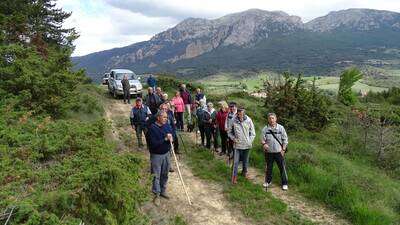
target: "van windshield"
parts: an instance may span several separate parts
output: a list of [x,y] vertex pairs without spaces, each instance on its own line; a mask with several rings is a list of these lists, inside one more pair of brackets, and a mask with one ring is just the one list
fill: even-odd
[[128,80],[135,80],[136,78],[135,74],[131,73],[116,73],[116,75],[115,79],[118,80],[122,80],[126,74],[126,77],[127,75]]

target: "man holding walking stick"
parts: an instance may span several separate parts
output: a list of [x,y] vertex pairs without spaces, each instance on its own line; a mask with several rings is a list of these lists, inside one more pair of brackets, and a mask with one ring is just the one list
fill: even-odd
[[170,164],[170,156],[171,144],[173,141],[173,132],[171,126],[167,123],[168,119],[167,113],[163,111],[159,111],[156,115],[156,122],[152,124],[149,128],[148,132],[149,146],[151,166],[151,171],[153,176],[152,187],[152,191],[154,194],[154,198],[153,200],[154,204],[158,206],[160,203],[160,197],[167,199],[170,197],[166,194],[166,187],[168,179],[168,175]]

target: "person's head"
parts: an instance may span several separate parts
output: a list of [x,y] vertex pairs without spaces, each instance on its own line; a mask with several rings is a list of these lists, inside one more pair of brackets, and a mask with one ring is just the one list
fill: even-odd
[[197,88],[196,91],[197,93],[201,93],[201,89],[199,88]]
[[126,74],[124,74],[123,79],[126,80],[128,79],[128,75]]
[[165,92],[162,96],[163,100],[166,100],[164,101],[168,100],[168,94],[166,93]]
[[275,113],[268,113],[268,122],[270,126],[275,126],[277,122],[277,117]]
[[156,93],[161,94],[162,92],[162,91],[161,87],[157,87],[156,89]]
[[151,78],[154,76],[151,74],[148,76]]
[[230,102],[229,105],[229,111],[231,112],[235,112],[236,110],[236,103],[234,102]]
[[168,119],[167,113],[165,111],[159,110],[161,111],[158,111],[156,115],[157,120],[157,124],[158,123],[163,125],[166,124],[166,123]]
[[169,107],[167,103],[164,103],[160,105],[159,109],[162,111],[167,112],[169,108]]
[[225,101],[221,101],[218,103],[221,110],[225,112],[227,112],[228,108],[229,108],[227,102]]
[[180,97],[180,92],[178,91],[175,92],[175,97]]
[[237,110],[237,115],[236,113],[237,118],[241,121],[243,121],[245,114],[245,109],[243,107],[239,107]]
[[208,111],[211,111],[213,108],[213,104],[214,103],[211,102],[207,103],[207,107]]
[[135,102],[135,104],[137,107],[141,107],[142,105],[142,99],[141,98],[137,98]]
[[206,101],[203,99],[202,98],[199,102],[199,104],[202,108],[206,106]]
[[181,88],[184,89],[186,89],[186,85],[185,84],[181,84]]
[[148,92],[149,94],[153,94],[154,91],[152,87],[148,87]]

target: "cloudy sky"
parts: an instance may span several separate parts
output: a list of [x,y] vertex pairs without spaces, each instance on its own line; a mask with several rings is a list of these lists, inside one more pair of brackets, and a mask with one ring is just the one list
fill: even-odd
[[213,19],[231,13],[243,11],[252,8],[256,8],[273,11],[274,10],[281,10],[293,15],[301,16],[304,22],[326,14],[331,11],[352,8],[369,8],[387,10],[400,12],[400,0],[326,0],[322,1],[310,0],[194,0],[58,0],[57,5],[67,11],[72,11],[72,15],[65,23],[65,27],[75,27],[80,34],[80,38],[75,42],[76,48],[73,56],[85,55],[94,52],[129,45],[138,42],[148,40],[154,35],[167,29],[174,26],[185,18],[194,17]]

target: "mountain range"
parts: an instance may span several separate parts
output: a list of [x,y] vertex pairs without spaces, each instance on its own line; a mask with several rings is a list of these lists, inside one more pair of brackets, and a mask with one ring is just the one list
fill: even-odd
[[246,11],[227,15],[220,18],[211,20],[198,18],[187,18],[174,27],[153,36],[150,40],[133,44],[125,47],[112,49],[72,58],[75,68],[84,68],[96,81],[102,73],[114,68],[126,68],[134,70],[136,73],[165,72],[194,77],[210,75],[220,71],[270,70],[279,72],[288,71],[310,75],[328,75],[334,72],[339,68],[351,65],[381,64],[399,64],[400,54],[400,13],[387,11],[368,9],[350,9],[331,12],[325,16],[303,23],[301,17],[293,16],[281,11],[268,11],[257,9],[251,9]]

